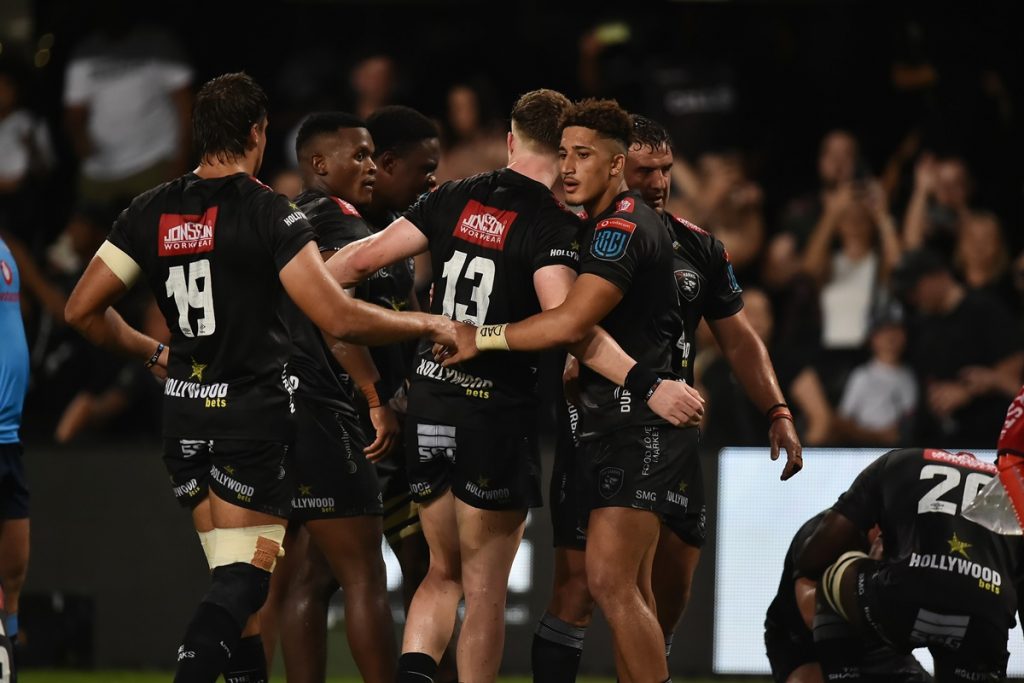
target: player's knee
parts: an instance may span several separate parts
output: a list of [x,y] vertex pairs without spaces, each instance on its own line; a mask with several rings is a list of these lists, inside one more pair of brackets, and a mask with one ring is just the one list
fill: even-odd
[[597,566],[588,563],[587,580],[587,587],[594,600],[605,609],[605,603],[617,601],[627,596],[635,594],[638,590],[635,579],[631,581],[628,574],[612,563],[602,563],[606,566]]
[[283,555],[282,545],[285,533],[284,525],[261,525],[249,527],[216,529],[205,537],[203,545],[211,568],[212,586],[203,601],[217,605],[227,611],[242,628],[250,616],[262,607],[269,593],[270,577],[278,557]]
[[248,563],[237,562],[214,568],[212,572],[212,584],[203,601],[221,607],[233,618],[240,628],[244,627],[249,618],[263,606],[269,592],[271,573]]

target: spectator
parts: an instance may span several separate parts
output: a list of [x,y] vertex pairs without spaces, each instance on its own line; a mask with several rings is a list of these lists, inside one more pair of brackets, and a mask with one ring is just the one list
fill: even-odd
[[[702,439],[703,446],[715,451],[726,446],[751,446],[766,445],[765,416],[756,409],[732,373],[727,360],[715,351],[703,352],[696,365],[698,387],[707,403]],[[828,402],[818,375],[807,359],[787,354],[778,354],[769,346],[780,386],[791,402],[801,442],[805,445],[820,445],[826,442],[830,433],[833,411]],[[767,345],[772,337],[774,322],[770,301],[763,291],[747,287],[743,292],[744,308],[752,327]]]
[[447,117],[445,129],[445,147],[437,172],[438,183],[464,178],[503,167],[507,162],[507,149],[505,131],[493,118],[490,104],[480,88],[465,84],[457,84],[449,90],[447,98]]
[[295,168],[286,168],[279,171],[272,176],[270,183],[271,188],[275,191],[286,196],[289,200],[293,200],[302,192],[303,188],[302,177]]
[[925,247],[937,252],[948,261],[952,258],[958,236],[959,228],[969,210],[973,184],[965,161],[957,157],[937,158],[929,152],[920,157],[915,167],[913,192],[909,201],[904,219],[903,234],[904,244],[907,249],[917,249]]
[[968,289],[986,291],[999,300],[1013,313],[1020,313],[1021,309],[1010,274],[1010,251],[1004,237],[998,217],[988,212],[970,212],[965,215],[960,227],[953,261],[958,276]]
[[862,349],[867,337],[869,316],[874,307],[882,300],[889,273],[899,258],[901,249],[896,225],[890,214],[880,185],[876,182],[865,185],[849,181],[827,195],[822,216],[810,237],[803,258],[803,270],[819,284],[822,319],[822,346],[825,352],[820,367],[831,395],[837,397],[848,372],[862,357]]
[[907,342],[903,311],[896,303],[882,308],[872,323],[869,339],[872,356],[870,361],[854,369],[844,389],[833,431],[833,440],[844,445],[857,446],[880,446],[893,447],[907,443],[910,425],[917,402],[917,385],[912,371],[901,362]]
[[357,62],[350,72],[350,84],[353,95],[353,112],[359,118],[364,120],[379,108],[394,103],[399,85],[396,65],[393,58],[385,54],[373,54]]
[[936,252],[916,249],[905,254],[894,274],[893,286],[916,310],[918,317],[910,329],[909,357],[922,390],[923,405],[915,421],[915,437],[939,447],[968,448],[991,445],[991,436],[999,427],[1004,416],[1007,399],[1019,389],[1024,368],[1024,349],[1015,320],[1003,306],[987,292],[967,289],[953,278],[950,268]]
[[835,129],[828,132],[821,140],[817,164],[819,184],[818,188],[792,200],[786,206],[780,221],[781,233],[776,239],[784,238],[788,234],[796,238],[798,248],[802,250],[820,220],[831,195],[841,188],[859,177],[863,178],[865,171],[860,156],[858,141],[852,133],[843,129]]
[[172,37],[158,28],[130,25],[130,12],[119,12],[100,23],[101,29],[84,40],[73,52],[67,68],[64,89],[65,121],[74,148],[81,162],[78,186],[78,198],[92,202],[112,202],[133,196],[186,171],[189,160],[192,71]]
[[764,241],[764,224],[762,208],[763,194],[760,186],[747,177],[741,155],[735,152],[702,154],[695,169],[680,156],[676,156],[672,170],[674,186],[682,189],[675,198],[670,200],[667,209],[707,228],[725,245],[740,281],[757,281],[749,272],[758,258]]

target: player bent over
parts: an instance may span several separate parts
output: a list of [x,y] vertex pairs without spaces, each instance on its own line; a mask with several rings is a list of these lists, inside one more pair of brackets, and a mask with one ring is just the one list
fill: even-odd
[[[178,655],[175,681],[213,681],[222,674],[229,679],[266,680],[257,620],[250,620],[266,599],[270,578],[281,549],[294,486],[289,450],[294,428],[286,371],[290,351],[289,334],[277,304],[285,292],[312,321],[334,338],[372,344],[427,335],[451,340],[446,319],[417,314],[388,312],[348,297],[324,267],[304,214],[255,179],[266,143],[267,101],[262,89],[245,74],[228,74],[209,81],[198,93],[193,112],[193,134],[200,163],[196,170],[136,197],[120,217],[74,290],[66,307],[66,319],[92,342],[166,370],[164,409],[165,460],[177,499],[191,511],[211,568],[211,585],[186,630]],[[141,274],[153,291],[172,335],[169,349],[127,325],[110,307]]]
[[[1001,536],[963,517],[960,512],[997,473],[996,467],[969,454],[917,448],[890,451],[868,466],[823,518],[797,559],[798,574],[819,582],[814,630],[815,649],[826,681],[858,681],[866,676],[862,661],[866,638],[878,637],[898,652],[907,653],[918,647],[927,647],[935,659],[935,676],[938,681],[996,681],[1005,679],[1008,632],[1013,625],[1018,604],[1017,585],[1021,577],[1024,546],[1020,536]],[[870,559],[862,551],[864,534],[877,523],[885,543],[881,560]],[[1024,444],[1001,441],[998,447],[1020,449]]]

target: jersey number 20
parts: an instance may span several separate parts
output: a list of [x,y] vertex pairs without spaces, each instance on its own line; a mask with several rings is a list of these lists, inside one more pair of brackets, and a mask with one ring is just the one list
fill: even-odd
[[[459,322],[468,322],[478,326],[484,324],[495,277],[495,262],[485,257],[476,256],[466,265],[468,255],[464,252],[456,250],[444,265],[442,276],[445,281],[444,293],[442,303],[442,314]],[[474,282],[470,297],[476,310],[470,315],[468,305],[455,302],[458,279],[463,276]],[[475,279],[479,276],[479,282]]]
[[[926,465],[920,471],[920,480],[943,478],[921,498],[918,505],[918,514],[937,512],[956,516],[958,510],[955,502],[941,500],[941,496],[957,487],[961,480],[961,472],[953,467],[941,465]],[[979,490],[990,481],[992,476],[976,472],[971,472],[967,476],[965,481],[961,504],[961,509],[969,505],[975,498]]]
[[[185,266],[170,266],[166,286],[166,296],[173,297],[178,313],[178,324],[183,335],[187,337],[200,337],[212,335],[216,328],[216,323],[213,302],[210,260],[202,259],[188,264],[188,272],[186,277]],[[202,315],[197,319],[195,331],[190,322],[189,313],[192,308],[201,310]]]

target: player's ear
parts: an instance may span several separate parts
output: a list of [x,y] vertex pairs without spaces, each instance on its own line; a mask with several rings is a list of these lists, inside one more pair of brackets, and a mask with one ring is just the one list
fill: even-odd
[[327,172],[326,158],[321,153],[313,153],[310,159],[311,166],[316,174],[322,176],[326,175],[328,171]]
[[380,154],[374,161],[378,169],[378,172],[382,171],[391,174],[393,173],[398,161],[398,157],[390,149]]
[[626,156],[622,153],[617,153],[612,157],[610,171],[610,176],[618,176],[622,174],[624,169]]
[[507,151],[510,157],[514,153],[515,145],[516,140],[514,134],[511,130],[507,134]]

